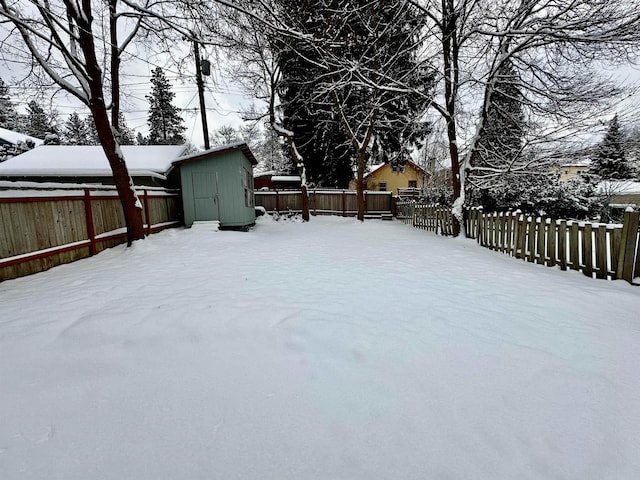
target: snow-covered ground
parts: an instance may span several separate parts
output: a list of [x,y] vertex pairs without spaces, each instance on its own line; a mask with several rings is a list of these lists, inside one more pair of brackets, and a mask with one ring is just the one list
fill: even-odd
[[635,480],[640,476],[640,290],[625,283],[603,281],[523,262],[479,247],[471,240],[442,238],[398,223],[317,217],[307,224],[261,219],[250,233],[191,230],[168,230],[128,249],[121,247],[38,275],[0,283],[0,479],[128,480],[165,479],[452,479],[522,480],[526,479]]

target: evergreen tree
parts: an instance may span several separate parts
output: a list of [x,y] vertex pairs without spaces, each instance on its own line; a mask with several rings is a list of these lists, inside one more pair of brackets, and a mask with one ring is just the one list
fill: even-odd
[[498,73],[495,87],[488,110],[486,123],[476,147],[477,149],[474,159],[474,165],[478,170],[477,176],[484,176],[483,168],[508,170],[507,166],[520,156],[525,132],[525,122],[522,104],[522,94],[519,87],[519,80],[518,75],[510,62],[505,62]]
[[[546,168],[528,168],[524,170],[515,170],[511,167],[523,156],[522,148],[526,127],[522,104],[523,98],[520,89],[520,79],[512,64],[507,61],[500,68],[487,112],[487,120],[478,140],[473,157],[473,167],[467,186],[469,190],[468,203],[475,206],[482,206],[489,210],[504,208],[536,209],[535,196],[531,192],[542,192],[546,186],[551,189],[555,182],[548,174]],[[528,162],[534,166],[536,162]]]
[[86,133],[87,143],[89,145],[100,145],[100,142],[96,128],[93,116],[89,115],[85,120]]
[[9,88],[0,77],[0,127],[12,130],[16,130],[16,123],[17,115],[9,94]]
[[85,121],[81,119],[77,113],[73,112],[66,121],[63,131],[63,143],[66,145],[85,145],[89,144],[88,131],[87,126]]
[[143,136],[139,131],[136,136],[136,141],[134,142],[138,145],[148,145],[148,138],[144,136]]
[[37,138],[44,139],[48,133],[54,132],[49,123],[49,120],[43,108],[34,101],[30,101],[27,107],[27,115],[26,134]]
[[634,174],[632,164],[627,160],[623,136],[617,115],[615,115],[609,124],[608,130],[598,148],[596,155],[591,164],[590,173],[597,175],[601,178],[606,180],[613,179],[631,179]]
[[121,145],[134,145],[136,142],[135,133],[132,129],[127,126],[125,117],[121,111],[118,115],[119,117],[119,141]]
[[[295,0],[277,0],[284,14],[297,21],[296,28],[317,38],[327,39],[325,49],[329,51],[328,55],[357,65],[365,71],[378,71],[384,64],[384,77],[396,79],[403,86],[420,88],[429,83],[428,76],[419,69],[415,54],[421,44],[414,38],[419,19],[418,11],[412,8],[400,9],[397,0],[374,2],[365,10],[357,0],[310,0],[302,2]],[[304,160],[309,182],[328,187],[346,187],[353,174],[356,154],[337,113],[335,99],[329,92],[336,84],[327,87],[328,76],[322,53],[310,43],[298,42],[293,49],[287,44],[280,53],[279,62],[283,80],[280,92],[285,127],[294,133],[295,142]],[[423,105],[424,96],[401,95],[390,91],[388,97],[375,99],[379,105],[376,117],[374,162],[402,161],[408,156],[407,147],[425,133],[428,125],[415,123],[415,117]],[[345,80],[344,85],[338,93],[341,99],[341,109],[350,119],[355,119],[372,108],[371,88],[363,82]],[[371,29],[372,25],[392,25],[393,28]],[[398,21],[398,10],[402,10],[402,21]],[[370,24],[366,24],[366,18],[375,18]],[[344,19],[345,14],[351,14],[354,18]]]
[[150,130],[148,140],[149,144],[171,144],[176,145],[185,143],[185,138],[183,132],[187,129],[183,125],[183,119],[181,118],[179,109],[172,104],[175,94],[171,91],[171,87],[161,68],[158,67],[153,70],[151,79],[152,87],[151,95],[145,96],[150,103],[148,123]]

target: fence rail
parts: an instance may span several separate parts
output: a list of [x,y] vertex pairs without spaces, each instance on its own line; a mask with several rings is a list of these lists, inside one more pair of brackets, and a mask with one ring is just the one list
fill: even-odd
[[[517,212],[495,213],[484,213],[481,208],[473,208],[465,211],[465,228],[467,237],[476,239],[480,245],[527,261],[549,266],[557,266],[564,270],[568,269],[582,271],[586,276],[604,279],[623,279],[631,283],[640,278],[640,239],[639,222],[640,212],[626,211],[624,217],[624,223],[619,225],[560,220],[542,217],[530,217]],[[407,224],[444,235],[452,234],[452,217],[450,208],[408,201],[396,203],[397,219]]]
[[[353,216],[357,215],[357,200],[356,191],[348,190],[332,190],[318,189],[308,191],[310,214],[315,215],[330,215]],[[277,212],[281,213],[302,211],[302,193],[298,191],[275,190],[271,191],[255,191],[255,206],[263,206],[267,212]],[[371,215],[392,213],[392,192],[373,192],[365,191],[365,213]]]
[[[121,205],[115,189],[109,187],[99,188],[67,188],[61,186],[54,189],[0,189],[0,281],[39,272],[60,264],[67,263],[89,256],[126,241],[126,229]],[[143,206],[143,220],[147,234],[181,224],[179,191],[151,187],[137,192]]]

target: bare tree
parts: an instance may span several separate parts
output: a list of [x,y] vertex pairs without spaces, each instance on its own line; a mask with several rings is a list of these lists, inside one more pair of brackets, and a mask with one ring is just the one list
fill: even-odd
[[[38,66],[58,85],[88,107],[93,117],[99,139],[112,170],[115,183],[123,209],[127,230],[128,244],[144,237],[141,203],[138,199],[114,130],[109,119],[105,93],[104,74],[101,58],[108,55],[110,50],[101,45],[100,36],[94,33],[94,20],[101,15],[90,0],[34,1],[26,5],[12,0],[0,0],[0,18],[13,27],[12,33],[20,37]],[[16,40],[11,35],[5,42]]]
[[[611,2],[607,0],[457,0],[417,0],[412,2],[423,11],[426,29],[437,39],[426,58],[440,71],[442,101],[431,103],[447,122],[455,201],[454,212],[458,220],[462,221],[462,208],[465,198],[465,176],[475,170],[479,142],[487,125],[501,71],[508,62],[517,73],[522,103],[529,129],[523,144],[523,153],[527,149],[544,153],[546,142],[567,139],[580,129],[576,127],[602,112],[603,105],[618,93],[614,84],[597,73],[597,62],[625,62],[638,52],[638,37],[640,30],[640,6],[634,2]],[[539,161],[539,156],[523,155],[498,167],[485,168],[484,173],[499,173],[531,169],[532,164]],[[478,112],[474,122],[464,125],[467,105],[475,105]]]

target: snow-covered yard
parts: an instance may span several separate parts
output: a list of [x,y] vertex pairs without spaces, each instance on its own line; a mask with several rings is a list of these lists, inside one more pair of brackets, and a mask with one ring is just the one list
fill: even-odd
[[41,274],[0,284],[0,478],[4,480],[286,479],[519,479],[637,480],[640,469],[640,290],[621,281],[607,282],[519,261],[477,246],[472,240],[443,238],[396,223],[315,217],[309,224],[261,220],[251,233],[178,230],[163,232],[128,249],[122,247]]

